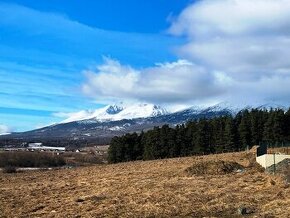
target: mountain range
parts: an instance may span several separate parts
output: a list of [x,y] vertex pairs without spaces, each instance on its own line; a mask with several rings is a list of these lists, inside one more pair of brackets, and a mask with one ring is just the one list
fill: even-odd
[[88,120],[94,120],[102,122],[116,121],[126,119],[134,119],[139,118],[154,117],[168,114],[169,113],[166,109],[156,105],[152,104],[136,104],[126,105],[123,103],[112,105],[108,105],[102,108],[93,111],[88,110],[84,110],[74,113],[68,114],[68,118],[62,121],[61,123],[67,123],[75,121]]
[[152,104],[135,104],[129,105],[121,104],[111,105],[92,111],[82,111],[75,113],[68,114],[67,118],[61,122],[50,126],[30,131],[19,133],[14,133],[1,137],[32,140],[41,139],[59,139],[80,140],[105,139],[109,139],[115,136],[125,134],[125,133],[137,131],[137,132],[149,130],[155,126],[160,126],[166,124],[173,126],[185,123],[189,120],[203,118],[209,118],[227,115],[236,115],[240,110],[255,108],[268,110],[271,108],[281,108],[285,110],[288,109],[282,105],[276,104],[263,104],[248,106],[243,105],[239,106],[233,106],[226,102],[225,102],[209,107],[191,107],[175,112],[171,112],[160,106]]

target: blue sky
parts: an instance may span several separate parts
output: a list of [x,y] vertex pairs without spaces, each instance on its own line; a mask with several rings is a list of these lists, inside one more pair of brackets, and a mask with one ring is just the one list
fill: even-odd
[[182,42],[182,40],[168,35],[166,31],[170,24],[170,16],[177,15],[190,2],[186,0],[173,0],[169,2],[164,0],[155,1],[111,0],[90,1],[70,0],[18,0],[13,1],[0,1],[0,80],[1,84],[0,97],[0,124],[8,126],[13,130],[18,131],[27,130],[59,121],[63,119],[52,115],[58,112],[70,112],[85,109],[94,109],[102,106],[105,102],[100,102],[85,95],[80,91],[82,83],[85,79],[83,70],[92,69],[98,64],[102,62],[104,56],[117,59],[123,63],[142,68],[158,62],[175,60],[174,47]]
[[13,0],[0,0],[0,132],[28,130],[58,122],[81,110],[96,109],[105,105],[122,101],[129,102],[148,102],[175,109],[190,106],[207,106],[226,101],[232,105],[255,105],[274,102],[288,107],[290,103],[290,49],[290,0],[284,0],[131,0]]

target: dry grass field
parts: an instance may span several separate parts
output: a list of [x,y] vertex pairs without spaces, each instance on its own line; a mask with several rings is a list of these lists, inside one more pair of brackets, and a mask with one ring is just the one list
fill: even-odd
[[[246,153],[228,153],[230,154],[213,155],[198,157],[179,158],[142,162],[135,162],[110,165],[105,165],[48,171],[28,172],[9,174],[0,173],[0,217],[243,217],[237,213],[239,207],[246,207],[248,214],[244,217],[290,217],[290,189],[283,178],[262,172],[254,163],[254,154]],[[240,172],[235,171],[231,173],[213,169],[209,171],[214,173],[206,174],[204,170],[199,174],[196,169],[194,175],[190,169],[200,163],[211,163],[217,160],[234,161],[246,168]]]

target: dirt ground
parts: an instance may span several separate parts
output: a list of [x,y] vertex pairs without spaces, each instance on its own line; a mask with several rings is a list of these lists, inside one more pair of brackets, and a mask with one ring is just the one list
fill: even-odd
[[[177,158],[173,159],[105,165],[48,171],[18,173],[14,174],[6,174],[0,173],[0,217],[139,217],[269,217],[290,217],[290,189],[283,178],[264,173],[253,163],[254,155],[247,153],[229,153],[231,154],[212,155],[200,157]],[[193,175],[187,173],[188,169],[198,163],[219,160],[236,162],[246,168],[232,173]],[[247,209],[246,215],[239,215],[238,210],[243,207]]]

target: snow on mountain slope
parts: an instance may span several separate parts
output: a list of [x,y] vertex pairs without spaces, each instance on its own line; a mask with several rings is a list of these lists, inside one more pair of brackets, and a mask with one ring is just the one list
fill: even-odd
[[239,111],[247,109],[254,108],[249,106],[246,103],[242,104],[234,104],[236,105],[231,104],[228,102],[221,102],[217,104],[207,108],[206,110],[208,111],[215,112],[223,110],[227,110],[229,112],[233,115],[237,114]]
[[[145,118],[158,116],[170,114],[167,110],[159,106],[152,104],[135,104],[127,105],[120,103],[121,104],[109,105],[104,107],[93,111],[85,110],[80,111],[75,113],[70,113],[66,114],[68,118],[60,123],[67,123],[75,121],[80,121],[86,123],[96,122],[117,121],[125,119]],[[237,114],[238,112],[242,110],[255,108],[260,109],[270,110],[272,108],[280,108],[286,110],[287,108],[276,102],[265,103],[261,102],[257,102],[253,104],[248,104],[245,102],[241,102],[238,104],[232,104],[228,102],[221,102],[217,104],[209,107],[196,106],[181,110],[176,112],[181,112],[186,111],[191,114],[197,114],[201,113],[212,112],[227,111],[233,115]]]
[[119,120],[128,119],[142,118],[158,116],[168,114],[167,110],[159,106],[152,104],[137,104],[127,105],[122,104],[118,105],[109,105],[105,107],[91,111],[85,110],[74,113],[68,113],[67,115],[67,119],[64,120],[60,123],[66,123],[75,121],[88,120],[105,121],[115,121]]
[[59,115],[61,116],[65,116],[68,118],[64,120],[59,123],[67,123],[71,122],[78,121],[86,119],[91,116],[93,112],[91,111],[85,110],[83,110],[78,112],[72,113],[68,113],[64,115]]
[[9,135],[12,133],[0,133],[0,136]]
[[285,111],[288,110],[288,107],[285,106],[281,104],[277,103],[267,103],[262,105],[261,105],[256,108],[258,109],[269,110],[273,109],[277,109],[277,108],[281,109]]
[[162,108],[162,107],[151,104],[138,104],[136,105],[129,106],[120,112],[121,113],[116,114],[115,119],[118,120],[127,119],[131,119],[145,117],[153,117],[163,115],[168,113],[166,109]]
[[228,102],[225,101],[212,106],[207,108],[206,110],[209,111],[215,112],[223,110],[225,110],[229,111],[232,115],[236,115],[240,111],[248,109],[249,110],[254,109],[265,110],[276,109],[280,109],[287,110],[287,107],[284,106],[278,102],[275,101],[266,103],[264,102],[255,102],[253,103],[241,102],[238,104],[232,104]]

